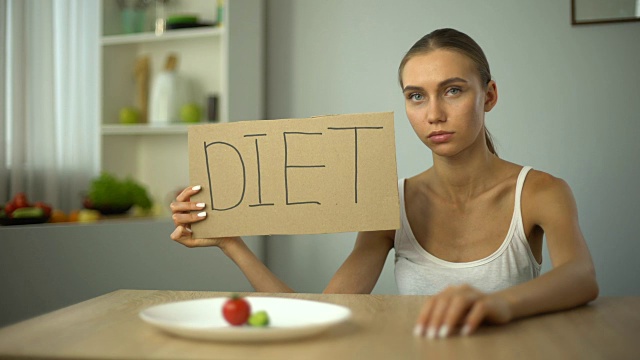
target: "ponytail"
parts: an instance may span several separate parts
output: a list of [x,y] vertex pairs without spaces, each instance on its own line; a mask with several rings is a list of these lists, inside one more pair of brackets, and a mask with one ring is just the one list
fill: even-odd
[[484,127],[485,136],[486,142],[486,144],[490,152],[495,155],[498,156],[498,155],[493,142],[492,136],[486,127]]

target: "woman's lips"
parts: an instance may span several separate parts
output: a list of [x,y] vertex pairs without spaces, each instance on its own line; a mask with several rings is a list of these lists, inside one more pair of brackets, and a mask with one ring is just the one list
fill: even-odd
[[428,138],[431,142],[438,143],[443,143],[449,141],[453,135],[453,133],[451,132],[440,131],[436,131],[429,134]]

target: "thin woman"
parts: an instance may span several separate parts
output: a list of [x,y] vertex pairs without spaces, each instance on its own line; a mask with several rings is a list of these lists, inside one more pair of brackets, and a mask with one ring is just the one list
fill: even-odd
[[[376,284],[390,250],[395,248],[395,275],[400,294],[429,294],[416,323],[414,335],[432,338],[445,338],[454,334],[470,335],[483,323],[505,324],[522,317],[573,308],[589,302],[599,296],[593,263],[578,223],[577,207],[571,190],[566,182],[549,174],[506,161],[498,157],[485,124],[485,115],[495,107],[498,99],[497,83],[492,79],[488,62],[480,46],[466,34],[452,29],[439,29],[423,37],[405,55],[398,70],[407,116],[416,134],[431,152],[433,166],[414,176],[398,181],[401,204],[401,226],[399,230],[362,232],[358,234],[353,250],[329,282],[324,293],[370,293]],[[189,224],[206,219],[205,204],[190,202],[190,197],[201,189],[197,186],[185,189],[171,206],[176,227],[170,238],[188,247],[217,246],[238,265],[257,292],[293,292],[291,288],[279,279],[256,257],[239,237],[204,239],[193,239]],[[553,269],[540,275],[543,235],[546,239]]]

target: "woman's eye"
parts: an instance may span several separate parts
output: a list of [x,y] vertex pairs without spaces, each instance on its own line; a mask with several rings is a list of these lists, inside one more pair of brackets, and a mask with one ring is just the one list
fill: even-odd
[[447,90],[447,94],[454,95],[458,95],[462,90],[459,88],[451,88]]
[[409,99],[413,100],[414,101],[420,101],[424,100],[424,98],[422,94],[417,93],[413,93],[409,95]]

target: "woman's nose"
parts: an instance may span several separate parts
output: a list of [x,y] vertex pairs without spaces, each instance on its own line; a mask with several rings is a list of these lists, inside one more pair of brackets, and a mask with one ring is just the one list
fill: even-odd
[[429,123],[434,124],[432,123],[442,122],[446,121],[446,117],[441,102],[435,99],[428,102],[427,106],[426,119]]

